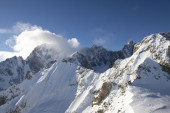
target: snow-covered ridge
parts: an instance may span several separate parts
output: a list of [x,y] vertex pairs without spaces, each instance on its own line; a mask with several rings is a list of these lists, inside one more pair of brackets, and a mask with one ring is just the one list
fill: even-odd
[[36,47],[27,59],[25,60],[21,57],[13,57],[6,60],[2,62],[0,62],[0,91],[6,89],[15,84],[15,85],[21,83],[24,79],[31,78],[32,75],[40,71],[40,69],[47,68],[49,68],[55,61],[56,63],[56,59],[59,59],[58,55],[55,48],[54,50],[52,45],[43,44],[43,45]]
[[121,51],[109,51],[104,48],[101,46],[94,45],[90,48],[83,48],[78,51],[74,53],[69,57],[64,60],[66,61],[78,64],[87,68],[95,70],[97,72],[103,72],[107,70],[107,69],[112,67],[114,63],[117,59],[123,59],[129,57],[133,54],[133,49],[135,44],[132,40],[125,45]]
[[[0,76],[0,84],[4,84],[0,87],[1,90],[6,89],[11,86],[11,85],[20,83],[21,82],[25,79],[30,79],[34,74],[38,72],[42,69],[48,68],[54,63],[57,61],[59,61],[64,58],[66,59],[60,51],[51,44],[44,44],[35,48],[31,53],[26,60],[24,60],[20,57],[15,57],[7,60],[2,63],[0,63],[1,66],[2,64],[0,71],[2,76]],[[90,69],[99,70],[98,72],[103,72],[112,66],[115,60],[119,58],[123,58],[123,53],[120,51],[116,52],[108,51],[104,48],[103,47],[94,45],[90,48],[86,48],[82,49],[78,52],[76,52],[67,59],[69,59],[68,61],[76,64],[80,64],[85,67]],[[134,50],[130,49],[129,51],[128,47],[130,46],[134,46],[134,44],[128,44],[123,48],[126,48],[126,52],[130,53]],[[19,66],[18,68],[18,63],[22,64],[22,66]],[[13,66],[12,67],[8,65],[10,64]],[[9,62],[10,60],[12,63],[12,64]],[[5,78],[4,76],[5,74]]]
[[[112,68],[101,74],[96,76],[95,74],[84,76],[80,82],[80,87],[82,83],[89,84],[84,86],[84,90],[82,91],[77,90],[77,97],[72,103],[66,112],[70,113],[72,112],[95,113],[93,112],[110,113],[124,112],[131,113],[141,113],[145,112],[146,113],[153,112],[168,113],[170,109],[170,103],[169,105],[170,97],[170,91],[168,90],[170,86],[170,75],[166,71],[162,70],[162,66],[159,64],[163,62],[165,64],[169,63],[169,58],[168,49],[167,49],[170,44],[170,41],[163,36],[159,34],[154,34],[156,35],[151,35],[147,37],[139,44],[138,49],[132,56],[126,59],[122,60],[117,60]],[[106,87],[107,90],[103,90],[103,87]],[[155,57],[156,54],[160,57]],[[87,80],[89,77],[91,81]],[[80,100],[83,98],[85,100]]]
[[[96,73],[93,69],[80,65],[76,65],[82,61],[83,61],[84,65],[89,64],[86,62],[91,62],[94,60],[91,60],[95,55],[100,56],[95,58],[105,57],[104,55],[109,51],[104,51],[102,47],[91,47],[94,48],[98,48],[93,51],[94,56],[90,56],[91,52],[90,48],[83,50],[86,52],[80,52],[75,53],[71,56],[74,60],[74,62],[69,61],[68,59],[60,60],[54,62],[47,68],[40,69],[40,71],[29,79],[24,80],[23,82],[15,86],[15,88],[11,87],[6,90],[0,92],[0,102],[0,106],[0,111],[5,112],[12,112],[16,111],[20,113],[35,113],[39,112],[44,113],[50,112],[51,113],[110,113],[144,113],[142,112],[149,113],[155,112],[158,113],[169,113],[170,109],[170,76],[169,72],[170,68],[170,46],[169,33],[165,34],[153,34],[145,38],[139,43],[136,44],[133,50],[131,45],[128,49],[126,45],[123,55],[130,53],[125,50],[133,51],[133,55],[125,59],[117,59],[113,62],[113,66],[102,73]],[[129,44],[135,44],[131,42],[130,42]],[[94,63],[98,63],[98,59],[97,61]],[[105,60],[99,60],[103,62]],[[89,49],[90,51],[85,51]]]

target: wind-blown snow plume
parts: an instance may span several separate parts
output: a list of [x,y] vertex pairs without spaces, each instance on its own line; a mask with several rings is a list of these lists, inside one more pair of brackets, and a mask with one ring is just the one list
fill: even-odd
[[[58,52],[62,52],[62,56],[64,56],[68,55],[72,53],[77,46],[78,48],[79,43],[77,39],[75,38],[70,39],[67,41],[62,35],[58,35],[47,30],[43,30],[41,27],[37,26],[36,25],[32,26],[29,24],[27,24],[17,23],[17,25],[12,27],[12,31],[15,33],[21,32],[20,33],[19,35],[15,35],[11,38],[7,40],[6,41],[6,45],[10,46],[13,50],[14,51],[10,53],[11,52],[0,52],[0,60],[4,60],[12,56],[21,56],[25,59],[33,50],[36,47],[43,44],[52,44],[54,47]],[[8,54],[9,54],[11,55],[9,56]]]

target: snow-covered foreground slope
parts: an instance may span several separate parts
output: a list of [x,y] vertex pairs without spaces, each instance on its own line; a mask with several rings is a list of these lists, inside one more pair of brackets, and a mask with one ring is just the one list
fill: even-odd
[[169,113],[170,109],[170,58],[170,34],[155,34],[147,37],[142,40],[142,42],[135,45],[133,55],[123,60],[118,59],[111,68],[102,73],[97,73],[93,70],[82,67],[64,60],[62,61],[58,61],[51,66],[50,68],[42,69],[29,80],[27,79],[20,84],[11,87],[4,91],[0,92],[0,112],[4,113],[17,111],[23,113],[91,113],[159,113]]

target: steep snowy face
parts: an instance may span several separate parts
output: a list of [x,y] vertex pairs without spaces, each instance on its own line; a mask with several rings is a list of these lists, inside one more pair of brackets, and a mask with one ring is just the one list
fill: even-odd
[[57,61],[55,60],[59,60],[60,56],[59,57],[59,52],[57,52],[57,51],[54,47],[53,45],[46,44],[42,44],[44,45],[41,45],[35,48],[31,54],[30,54],[26,60],[26,62],[29,66],[29,67],[31,70],[32,71],[36,73],[36,72],[41,71],[39,70],[43,68],[47,68],[49,67],[55,62]]
[[87,74],[83,76],[80,76],[80,80],[78,83],[78,87],[75,100],[71,104],[65,113],[77,112],[78,113],[87,113],[85,112],[92,113],[96,112],[107,113],[118,113],[116,112],[125,113],[123,112],[130,113],[143,113],[156,112],[160,113],[164,112],[165,113],[169,113],[170,109],[170,90],[168,90],[170,86],[170,75],[168,71],[170,66],[169,55],[168,50],[170,43],[168,38],[160,34],[155,34],[149,36],[144,39],[141,43],[137,44],[137,49],[132,56],[126,59],[122,60],[118,60],[115,62],[113,67],[109,69],[105,72],[101,74],[95,74],[90,71],[80,71],[80,75],[82,73]]
[[25,79],[30,79],[33,75],[34,74],[40,71],[40,69],[47,68],[48,68],[57,60],[61,59],[58,52],[57,51],[54,47],[55,46],[51,45],[44,44],[35,48],[28,58],[25,60],[22,59],[22,57],[16,57],[10,58],[2,62],[0,62],[0,91],[8,88],[12,85],[20,83]]
[[97,72],[103,72],[107,70],[108,68],[112,67],[114,62],[118,59],[122,59],[131,56],[133,52],[133,49],[134,43],[130,42],[129,44],[125,45],[125,46],[122,51],[114,51],[116,52],[106,50],[106,49],[101,46],[98,46],[94,45],[90,48],[84,48],[80,50],[79,51],[72,54],[69,58],[65,59],[66,61],[78,64],[87,68],[92,69]]
[[0,63],[0,91],[8,88],[12,85],[17,84],[21,82],[25,79],[31,79],[31,77],[35,74],[41,70],[39,69],[48,68],[54,63],[58,60],[60,60],[64,57],[63,56],[62,52],[59,52],[55,46],[51,44],[44,44],[35,48],[31,54],[30,54],[26,60],[23,60],[22,57],[16,57],[10,58]]
[[[99,46],[94,46],[91,48],[86,48],[74,53],[68,58],[61,61],[59,60],[47,68],[43,67],[48,67],[48,63],[58,58],[57,54],[50,49],[46,52],[41,52],[46,50],[46,47],[39,52],[35,51],[31,56],[35,56],[40,59],[39,63],[43,62],[42,67],[43,69],[29,79],[24,80],[22,83],[11,87],[6,90],[0,92],[0,110],[4,112],[35,113],[39,112],[62,113],[96,113],[94,112],[103,113],[148,113],[152,112],[161,113],[169,113],[170,109],[170,72],[169,74],[170,66],[170,33],[163,33],[159,34],[154,34],[144,38],[140,43],[136,44],[132,50],[134,43],[130,42],[124,47],[122,51],[115,52],[111,52]],[[97,65],[101,71],[102,65],[109,65],[110,61],[110,57],[113,62],[113,66],[102,73],[96,73]],[[45,62],[50,54],[51,56],[46,64]],[[128,54],[133,52],[133,56],[128,57]],[[42,59],[38,56],[41,56],[45,59]],[[129,58],[122,59],[126,56]],[[34,61],[32,65],[34,67]]]
[[60,61],[55,63],[50,67],[50,68],[42,70],[39,72],[29,80],[25,80],[20,84],[16,86],[11,87],[5,91],[0,92],[0,103],[0,112],[5,113],[7,112],[12,113],[16,112],[19,113],[48,113],[46,112],[55,113],[64,113],[74,99],[77,87],[77,79],[76,81],[77,70],[78,66],[74,64],[69,63],[65,63]]
[[14,57],[10,58],[5,60],[6,61],[0,62],[0,91],[9,87],[14,84],[17,84],[23,81],[24,77],[24,71],[25,61],[21,58],[23,57]]
[[169,33],[165,34],[164,33],[162,34],[154,34],[149,36],[145,38],[144,39],[140,44],[136,44],[134,48],[134,50],[135,54],[139,54],[143,52],[148,51],[152,54],[153,59],[155,60],[161,65],[165,66],[170,67],[170,63],[169,65],[170,60],[169,57],[170,55],[168,51],[169,51],[169,45],[170,47],[169,41],[170,43]]
[[40,69],[47,68],[48,68],[58,59],[59,59],[58,55],[55,48],[51,45],[43,44],[43,45],[36,47],[34,50],[26,60],[23,60],[22,57],[16,57],[10,58],[0,63],[0,91],[8,88],[12,85],[17,84],[22,82],[25,78],[26,76],[26,79],[30,79],[32,76],[34,74],[40,71]]

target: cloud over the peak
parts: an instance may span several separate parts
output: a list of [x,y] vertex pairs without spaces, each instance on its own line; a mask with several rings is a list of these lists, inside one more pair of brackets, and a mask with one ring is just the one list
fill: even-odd
[[16,25],[12,26],[12,31],[11,29],[12,32],[18,34],[16,33],[20,33],[24,31],[32,31],[38,29],[42,29],[42,27],[36,25],[32,25],[28,23],[25,23],[17,22]]
[[68,43],[73,47],[75,48],[79,46],[79,44],[80,44],[76,38],[71,38],[73,39],[68,39]]
[[29,30],[29,31],[32,30],[39,29],[43,29],[41,27],[36,25],[32,25],[28,23],[17,22],[17,23],[10,28],[11,29],[0,28],[0,34],[4,34],[11,33],[18,34],[24,31]]
[[[36,47],[43,44],[50,44],[54,45],[55,49],[56,49],[63,54],[61,55],[64,56],[71,54],[76,47],[78,47],[79,43],[77,39],[75,38],[70,39],[68,40],[61,35],[58,35],[47,30],[44,30],[40,27],[35,25],[33,26],[29,24],[18,23],[14,26],[13,26],[11,31],[17,34],[16,35],[13,35],[11,39],[6,40],[6,45],[10,46],[13,50],[13,52],[0,52],[0,58],[1,61],[12,56],[18,55],[16,56],[22,56],[24,59],[28,57],[28,56],[33,50]],[[19,33],[18,36],[17,33],[18,33]]]

